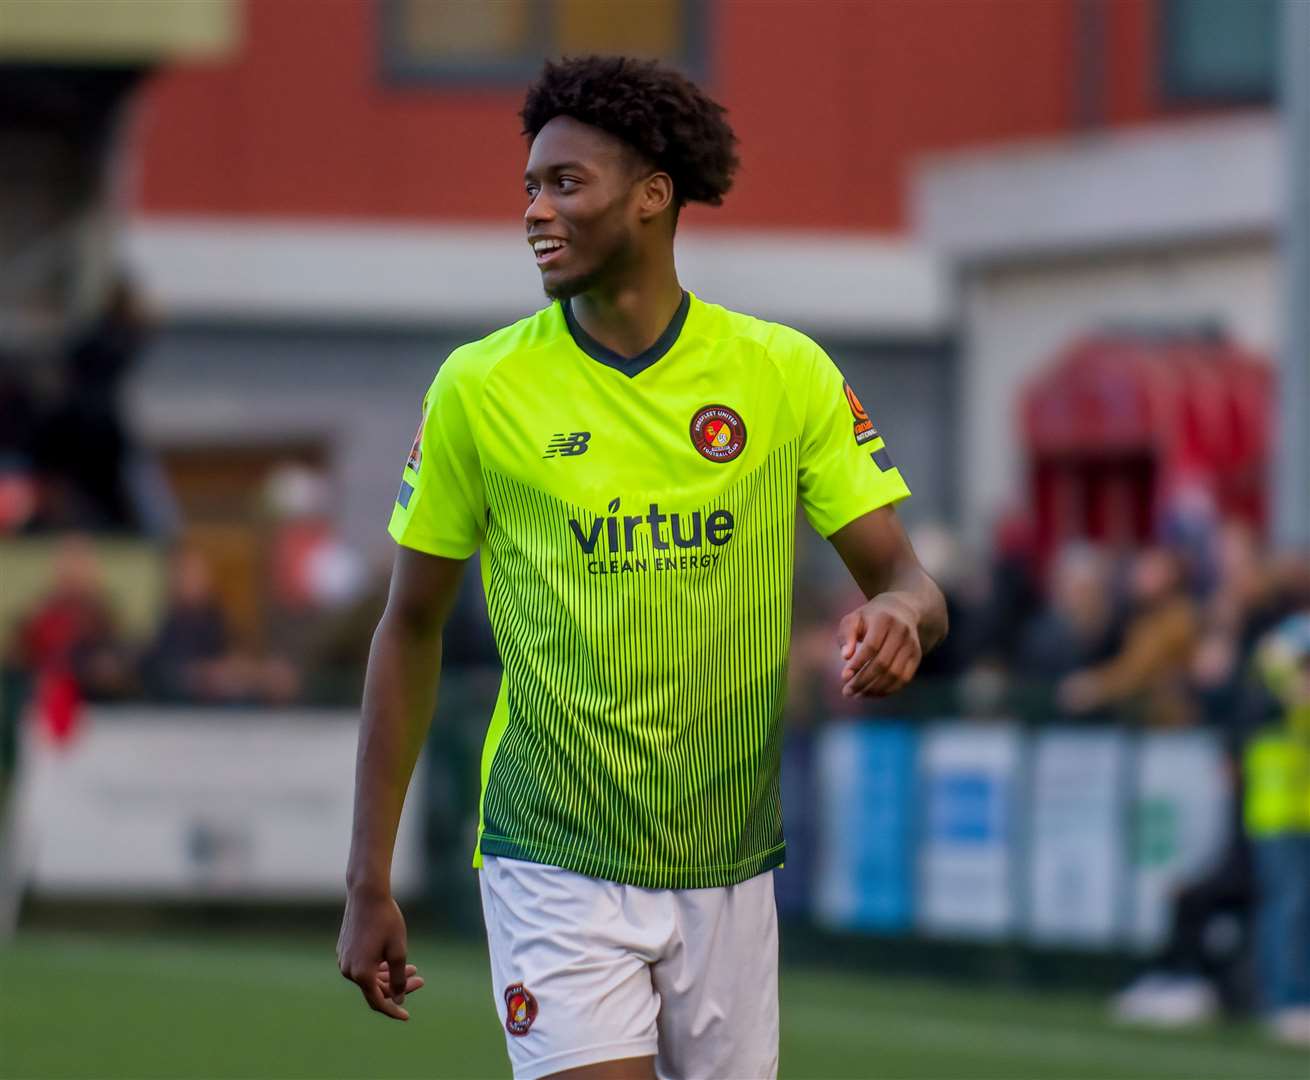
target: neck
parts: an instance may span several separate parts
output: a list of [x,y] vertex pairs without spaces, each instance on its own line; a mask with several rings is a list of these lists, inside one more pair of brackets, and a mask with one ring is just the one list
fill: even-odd
[[569,302],[573,316],[582,329],[599,343],[625,357],[636,357],[652,346],[668,326],[682,301],[683,291],[677,277],[670,249],[668,258],[649,262],[617,282],[602,284],[572,298]]

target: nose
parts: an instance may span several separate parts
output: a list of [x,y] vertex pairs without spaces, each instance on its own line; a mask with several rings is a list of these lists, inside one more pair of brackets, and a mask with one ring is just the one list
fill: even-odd
[[539,192],[531,199],[524,216],[526,226],[530,231],[535,225],[553,220],[556,214],[543,190]]

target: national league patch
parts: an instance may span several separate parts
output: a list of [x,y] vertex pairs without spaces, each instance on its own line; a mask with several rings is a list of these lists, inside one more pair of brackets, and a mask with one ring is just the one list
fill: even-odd
[[408,456],[407,467],[417,473],[420,469],[422,457],[421,443],[426,419],[426,411],[421,420]]
[[853,435],[857,444],[861,445],[878,437],[878,433],[868,416],[858,397],[848,383],[843,380],[843,389],[847,403],[853,416]]

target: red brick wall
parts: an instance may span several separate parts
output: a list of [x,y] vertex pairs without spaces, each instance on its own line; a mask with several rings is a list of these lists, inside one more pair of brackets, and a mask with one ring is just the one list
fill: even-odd
[[[745,227],[796,227],[894,231],[905,225],[907,166],[921,153],[1072,130],[1076,122],[1077,0],[717,0],[712,20],[709,89],[726,104],[742,143],[743,168],[737,189],[720,211],[695,209],[693,220]],[[226,64],[177,68],[158,75],[146,94],[139,127],[138,210],[148,214],[192,213],[324,218],[506,221],[520,213],[524,148],[515,121],[521,90],[432,89],[386,85],[381,76],[374,0],[248,0],[241,52]],[[1162,116],[1154,85],[1154,0],[1107,0],[1105,120],[1114,125]]]

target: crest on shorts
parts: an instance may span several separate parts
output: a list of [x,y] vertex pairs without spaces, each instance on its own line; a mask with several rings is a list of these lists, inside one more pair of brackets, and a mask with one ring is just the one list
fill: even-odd
[[726,405],[709,405],[700,409],[694,414],[690,426],[690,437],[700,455],[711,461],[724,462],[737,458],[744,448],[747,433],[744,421],[736,411]]
[[527,1034],[538,1013],[538,1002],[522,982],[512,984],[505,988],[504,997],[506,1004],[506,1029],[511,1035],[520,1036]]
[[856,394],[849,384],[844,381],[843,388],[846,400],[853,417],[853,435],[857,444],[861,445],[878,437],[878,433]]

